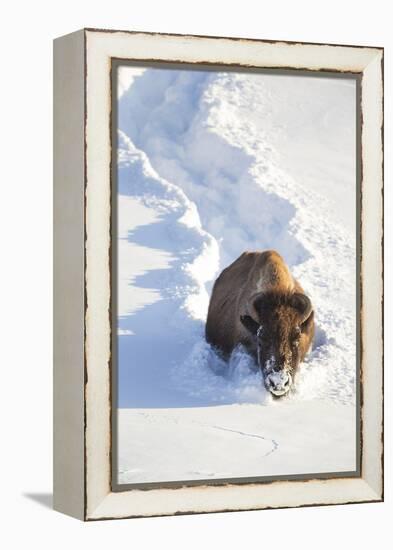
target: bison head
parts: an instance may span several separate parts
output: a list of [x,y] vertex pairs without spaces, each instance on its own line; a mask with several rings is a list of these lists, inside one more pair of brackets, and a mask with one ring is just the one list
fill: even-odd
[[246,315],[240,317],[243,325],[256,341],[258,362],[263,374],[266,388],[274,395],[278,397],[287,394],[292,385],[296,370],[300,362],[304,357],[307,348],[310,341],[309,336],[313,319],[313,309],[310,299],[305,295],[300,293],[286,294],[271,293],[261,293],[253,297],[250,310],[254,316]]

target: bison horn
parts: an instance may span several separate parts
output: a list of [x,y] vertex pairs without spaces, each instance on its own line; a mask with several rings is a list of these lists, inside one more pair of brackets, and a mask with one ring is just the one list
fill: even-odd
[[264,294],[263,292],[257,292],[250,296],[250,297],[247,304],[247,309],[249,313],[253,316],[258,319],[259,317],[258,305],[262,302]]
[[249,332],[255,336],[258,335],[258,331],[262,328],[260,326],[251,316],[247,315],[240,315],[240,320],[242,324]]
[[290,301],[290,305],[294,308],[300,313],[301,317],[301,323],[304,323],[309,317],[313,310],[312,304],[310,299],[305,294],[299,293],[294,293],[291,297]]

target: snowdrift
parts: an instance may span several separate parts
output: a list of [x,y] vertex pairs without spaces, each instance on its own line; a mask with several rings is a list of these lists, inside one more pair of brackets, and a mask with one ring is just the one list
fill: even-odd
[[[286,474],[286,455],[277,458],[281,443],[287,439],[281,423],[289,415],[298,421],[306,411],[329,410],[333,424],[324,428],[331,434],[336,419],[336,459],[329,464],[317,459],[327,455],[325,446],[313,451],[314,471],[351,469],[355,462],[356,318],[355,170],[355,85],[349,80],[196,71],[147,69],[130,75],[130,68],[122,68],[118,117],[119,141],[118,180],[118,218],[119,408],[119,432],[120,482],[145,481],[156,479],[186,479],[223,476]],[[226,365],[205,342],[203,335],[210,290],[216,276],[244,250],[277,249],[314,302],[318,327],[314,347],[300,370],[296,386],[284,403],[273,403],[252,360],[241,348],[236,350]],[[153,451],[157,433],[166,433],[164,449],[177,448],[181,433],[203,446],[229,437],[231,451],[241,448],[244,461],[219,468],[204,458],[201,467],[191,447],[184,451],[183,464],[176,460],[176,468],[158,468],[128,453],[137,440],[146,453],[163,452],[163,448]],[[273,433],[275,420],[282,441],[262,452],[275,454],[274,468],[264,460],[247,469],[265,436],[256,428],[262,413]],[[242,415],[242,429],[249,439],[260,439],[258,448],[232,432],[231,423],[237,415]],[[217,404],[229,424],[216,429]],[[192,421],[181,427],[186,408],[193,408]],[[318,414],[309,433],[318,433]]]

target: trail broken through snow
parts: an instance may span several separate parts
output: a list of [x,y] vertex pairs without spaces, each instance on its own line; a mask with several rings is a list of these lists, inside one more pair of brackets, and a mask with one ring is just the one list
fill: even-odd
[[[119,146],[118,177],[118,241],[119,483],[354,470],[356,461],[355,413],[356,349],[355,218],[353,212],[355,181],[355,120],[353,113],[355,87],[350,81],[326,79],[180,70],[139,69],[134,75],[123,74],[118,112]],[[226,364],[204,340],[204,327],[211,288],[216,276],[245,250],[273,249],[282,255],[315,304],[317,327],[314,347],[300,369],[295,388],[288,397],[277,402],[264,389],[262,377],[252,358],[239,346]]]
[[[310,187],[306,188],[279,167],[280,155],[271,143],[286,129],[273,127],[272,108],[278,109],[269,93],[269,86],[276,85],[276,76],[148,69],[137,78],[119,102],[120,154],[120,192],[137,198],[160,218],[160,222],[143,227],[129,236],[129,241],[163,251],[172,258],[164,269],[150,271],[138,280],[137,287],[154,289],[161,301],[145,307],[155,308],[151,329],[154,333],[157,322],[161,349],[169,351],[165,371],[171,386],[177,387],[181,394],[190,396],[191,403],[270,402],[261,386],[261,376],[255,372],[249,359],[237,349],[228,370],[203,341],[203,327],[211,286],[215,276],[245,250],[274,248],[280,252],[315,304],[318,327],[314,350],[302,367],[293,398],[325,398],[346,403],[353,401],[355,382],[355,236],[331,217],[333,202]],[[131,381],[120,385],[120,403],[132,405],[128,397]],[[145,167],[135,174],[135,165],[129,161],[138,154]],[[181,341],[188,348],[174,353],[173,344]],[[174,299],[172,306],[162,304],[166,299]],[[166,197],[170,186],[172,190],[171,202]],[[153,172],[156,179],[153,190],[151,182]],[[302,96],[303,88],[299,86],[298,96]],[[270,121],[263,130],[263,120]],[[140,332],[147,326],[142,322]]]

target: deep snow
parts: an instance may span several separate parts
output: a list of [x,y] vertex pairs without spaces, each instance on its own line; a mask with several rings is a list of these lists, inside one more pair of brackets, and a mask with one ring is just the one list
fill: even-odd
[[[118,195],[119,431],[118,443],[119,483],[146,481],[355,470],[356,291],[355,204],[355,84],[354,80],[260,74],[165,70],[120,68],[118,117],[119,139]],[[235,351],[228,366],[204,342],[203,331],[211,286],[218,272],[246,250],[274,248],[281,253],[315,304],[318,328],[314,349],[300,370],[295,390],[284,400],[274,403],[263,387],[261,376],[250,357],[240,349]],[[277,444],[268,462],[260,443],[272,436]],[[307,423],[309,436],[301,436]],[[238,436],[239,421],[244,437]]]

